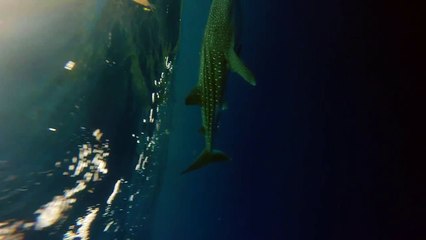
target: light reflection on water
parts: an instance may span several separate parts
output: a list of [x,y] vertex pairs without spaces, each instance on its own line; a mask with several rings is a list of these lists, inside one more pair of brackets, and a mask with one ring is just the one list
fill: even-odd
[[[85,194],[94,194],[97,182],[101,181],[108,173],[108,160],[111,148],[110,143],[99,128],[89,132],[85,127],[81,127],[82,134],[81,139],[90,140],[76,145],[75,155],[54,163],[50,170],[39,173],[56,178],[49,181],[53,182],[58,181],[63,186],[64,177],[69,179],[68,186],[62,190],[62,194],[53,196],[51,200],[34,211],[34,216],[24,218],[33,220],[20,220],[16,219],[2,220],[0,224],[0,237],[6,236],[10,239],[23,239],[25,232],[30,231],[39,231],[64,222],[75,204]],[[145,192],[149,194],[149,190],[141,189],[141,185],[135,185],[133,182],[145,182],[144,187],[154,189],[156,181],[152,183],[152,177],[159,178],[153,170],[158,164],[155,154],[161,138],[168,137],[168,128],[162,128],[162,118],[165,118],[168,99],[169,84],[165,78],[170,76],[172,72],[172,63],[165,57],[165,66],[166,72],[162,72],[152,96],[156,96],[157,101],[152,101],[149,116],[150,121],[141,121],[141,131],[137,134],[132,134],[132,138],[134,138],[139,146],[140,152],[134,171],[132,183],[122,178],[115,182],[112,192],[107,199],[92,206],[87,207],[87,215],[78,217],[64,234],[63,239],[89,239],[90,224],[94,221],[100,210],[102,213],[104,232],[112,231],[116,233],[121,226],[117,220],[117,213],[124,211],[123,204],[113,207],[114,199],[121,193],[121,188],[126,187],[128,194],[121,196],[122,200],[128,201],[126,214],[131,214],[130,210],[139,206],[144,198],[150,197],[141,193]],[[18,189],[4,189],[2,196],[8,195],[8,191],[29,191],[22,187]],[[144,226],[137,222],[127,223],[132,230]],[[51,128],[46,130],[56,133],[59,129]],[[13,181],[13,177],[8,177],[3,182]],[[144,130],[153,129],[151,134]],[[4,202],[7,198],[3,197]]]
[[[97,0],[96,4],[80,0],[85,6],[71,1],[55,4],[55,16],[36,21],[40,29],[40,22],[47,22],[46,28],[61,29],[61,21],[52,24],[51,19],[60,18],[61,11],[67,10],[83,17],[77,22],[62,25],[71,38],[61,36],[56,41],[45,31],[27,33],[20,28],[7,37],[0,33],[0,49],[9,55],[0,54],[0,69],[4,75],[0,76],[0,117],[3,121],[0,130],[0,239],[45,239],[47,235],[54,239],[87,239],[98,236],[102,239],[111,239],[119,235],[101,235],[115,233],[131,237],[148,224],[151,208],[158,186],[162,166],[160,162],[165,156],[157,150],[166,140],[169,133],[166,114],[174,55],[170,44],[157,43],[153,37],[146,41],[148,46],[153,43],[160,45],[145,59],[140,58],[144,53],[137,44],[144,32],[126,24],[131,20],[126,11],[133,8],[132,12],[139,20],[150,16],[130,1],[114,1],[114,8],[107,4],[108,0]],[[134,156],[123,159],[113,153],[118,141],[111,141],[120,134],[111,130],[119,121],[120,115],[128,110],[121,100],[126,94],[131,95],[139,108],[133,116],[137,116],[136,125],[133,129],[134,133],[122,141],[133,141],[136,147]],[[122,69],[131,74],[127,83],[133,90],[123,93],[118,86],[114,97],[103,85],[117,87],[118,83],[107,85],[104,80]],[[37,6],[37,2],[31,0],[26,8],[21,6],[26,12],[30,6],[36,9],[28,17],[44,18],[43,8],[49,4]],[[35,47],[25,55],[15,46],[23,43],[22,39],[31,39],[33,33]],[[9,13],[10,18],[4,19],[0,16],[0,31],[12,31],[11,22],[20,20]],[[155,8],[151,17],[159,22],[164,11],[158,0]],[[124,174],[111,159],[120,159],[120,164],[125,164],[132,174]],[[117,10],[115,15],[101,10],[99,6]],[[125,35],[130,39],[123,44],[117,42],[124,39],[120,34]],[[104,21],[105,26],[98,27],[94,20]],[[115,82],[128,80],[117,74]],[[10,44],[12,48],[6,49],[4,43]],[[95,103],[98,98],[106,101]],[[13,42],[13,36],[21,40]],[[107,108],[111,102],[117,105]],[[26,63],[18,67],[20,62]],[[6,104],[7,100],[14,104]]]

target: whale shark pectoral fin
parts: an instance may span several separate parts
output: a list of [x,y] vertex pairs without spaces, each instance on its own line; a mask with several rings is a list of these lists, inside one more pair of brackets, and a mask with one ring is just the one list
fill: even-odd
[[253,86],[257,85],[256,84],[255,78],[251,71],[247,68],[239,57],[233,49],[230,50],[228,56],[229,67],[230,69],[238,74],[242,77],[250,84]]
[[205,133],[205,129],[202,125],[202,128],[201,126],[199,130],[200,134],[202,134],[204,137]]
[[204,150],[199,156],[196,161],[192,164],[185,170],[181,173],[184,174],[196,170],[214,162],[220,162],[224,161],[229,160],[229,157],[224,153],[220,151],[214,150],[212,151]]
[[227,102],[223,102],[222,106],[221,107],[222,112],[223,111],[228,110],[229,106],[228,108],[228,103]]
[[201,105],[201,92],[198,86],[197,87],[196,86],[186,98],[185,101],[186,106],[187,105]]

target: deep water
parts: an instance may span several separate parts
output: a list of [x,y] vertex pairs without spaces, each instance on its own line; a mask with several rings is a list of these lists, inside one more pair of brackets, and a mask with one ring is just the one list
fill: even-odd
[[[200,134],[201,116],[199,107],[185,106],[184,100],[198,80],[201,43],[211,1],[151,0],[156,9],[145,9],[131,0],[63,1],[29,1],[24,5],[18,1],[4,0],[0,2],[0,239],[152,239],[156,240],[277,239],[337,239],[425,239],[420,219],[424,216],[424,187],[421,182],[424,168],[418,162],[424,159],[423,129],[425,120],[421,113],[425,88],[421,83],[425,78],[418,47],[421,43],[422,20],[417,10],[407,4],[296,0],[282,1],[239,0],[236,12],[236,45],[241,58],[256,76],[257,84],[254,88],[234,73],[230,73],[226,90],[227,109],[221,112],[214,146],[231,157],[230,161],[211,165],[185,175],[180,173],[194,161],[204,147],[204,137]],[[63,69],[68,60],[77,63],[71,71]],[[78,165],[88,164],[77,174]],[[80,228],[84,221],[90,229]]]
[[422,139],[424,120],[419,111],[422,107],[425,75],[420,52],[423,16],[412,4],[352,1],[344,3],[337,1],[261,1],[247,0],[242,2],[241,35],[239,39],[241,57],[257,77],[257,87],[251,87],[235,74],[230,75],[227,92],[228,110],[222,112],[215,146],[233,158],[230,162],[210,166],[184,176],[179,176],[179,172],[187,167],[203,149],[203,138],[199,133],[200,113],[198,108],[184,106],[183,100],[198,80],[199,52],[202,34],[209,6],[208,1],[184,2],[180,48],[177,59],[175,88],[176,98],[173,114],[173,133],[170,139],[168,164],[155,218],[154,239],[424,239],[420,222],[424,213],[421,161],[424,157]]

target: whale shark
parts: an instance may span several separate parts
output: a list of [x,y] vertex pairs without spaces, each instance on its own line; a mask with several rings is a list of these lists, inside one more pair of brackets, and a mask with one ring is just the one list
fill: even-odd
[[193,105],[201,107],[202,124],[201,131],[205,139],[205,148],[195,161],[185,170],[181,173],[184,174],[196,170],[214,162],[221,162],[230,159],[226,154],[213,148],[213,142],[214,135],[217,129],[218,119],[218,115],[224,106],[224,96],[227,80],[229,70],[237,73],[251,85],[256,86],[255,78],[251,71],[246,67],[235,51],[235,43],[234,4],[234,0],[213,0],[210,9],[204,33],[201,50],[200,62],[199,79],[197,84],[193,89],[185,100],[186,105]]
[[144,10],[149,11],[151,11],[155,9],[155,6],[152,4],[151,4],[149,0],[132,0],[135,2],[139,4],[144,6]]

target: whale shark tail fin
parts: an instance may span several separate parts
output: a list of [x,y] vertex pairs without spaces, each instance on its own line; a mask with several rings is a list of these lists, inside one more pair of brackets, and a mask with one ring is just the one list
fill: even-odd
[[224,153],[220,151],[214,150],[210,151],[208,150],[204,150],[199,156],[196,161],[192,164],[185,170],[181,173],[184,174],[196,170],[214,162],[220,162],[224,161],[229,160],[229,157]]

